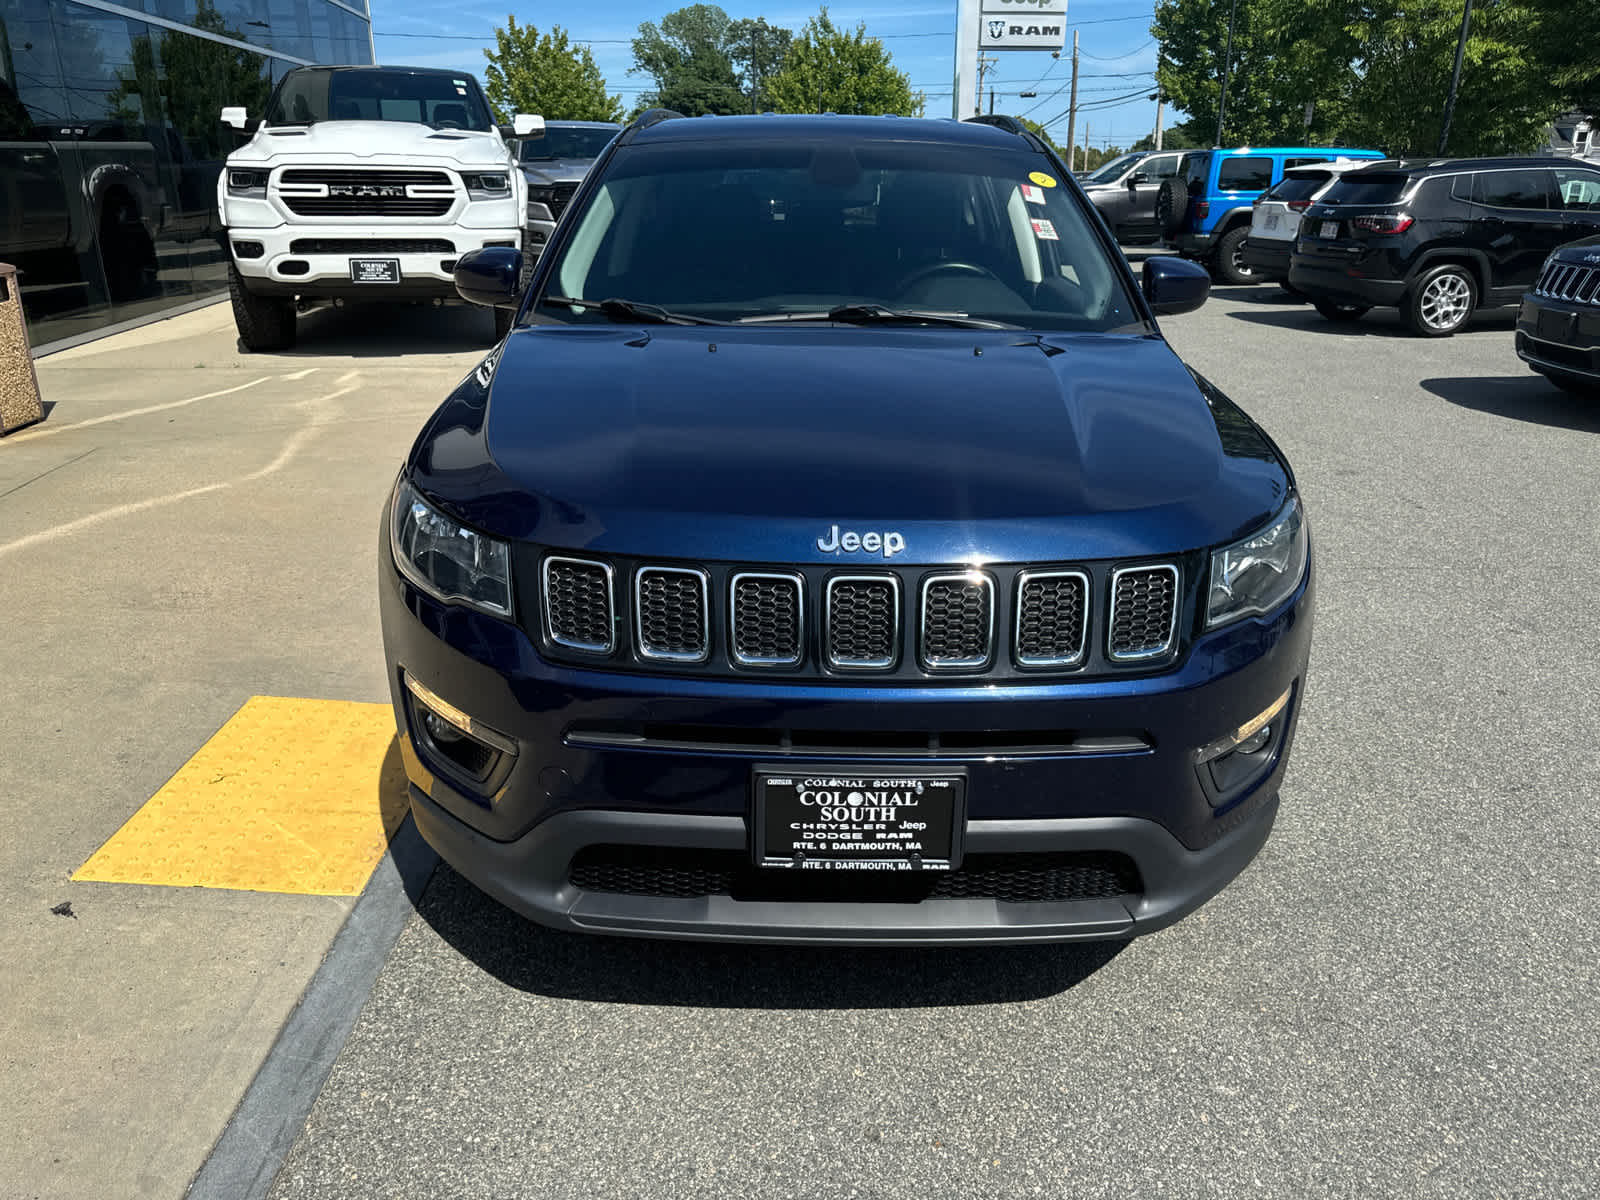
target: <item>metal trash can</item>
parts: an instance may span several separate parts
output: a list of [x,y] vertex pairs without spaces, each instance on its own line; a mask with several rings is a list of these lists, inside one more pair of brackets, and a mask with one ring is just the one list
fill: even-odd
[[0,436],[42,420],[44,413],[20,298],[16,267],[0,262]]

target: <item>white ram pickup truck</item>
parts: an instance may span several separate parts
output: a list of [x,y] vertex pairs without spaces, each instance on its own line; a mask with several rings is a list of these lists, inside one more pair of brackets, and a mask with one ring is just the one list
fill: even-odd
[[[543,118],[518,113],[511,126],[497,126],[477,80],[463,73],[413,67],[301,67],[288,72],[274,89],[263,118],[252,121],[243,108],[224,108],[222,121],[251,139],[230,155],[218,184],[218,205],[230,248],[230,295],[241,343],[249,351],[284,350],[294,342],[296,312],[319,302],[454,299],[453,269],[459,255],[486,246],[522,247],[527,185],[507,140],[541,133]],[[495,309],[496,341],[510,328],[512,310]]]

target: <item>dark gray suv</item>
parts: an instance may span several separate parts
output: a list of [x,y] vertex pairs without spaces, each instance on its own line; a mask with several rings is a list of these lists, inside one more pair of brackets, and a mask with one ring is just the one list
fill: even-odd
[[528,187],[528,206],[525,248],[530,264],[548,243],[560,216],[595,160],[621,130],[621,125],[605,122],[547,121],[543,136],[522,140],[518,156]]
[[1162,183],[1177,174],[1183,151],[1170,152],[1135,152],[1117,158],[1079,180],[1086,194],[1110,227],[1119,242],[1124,244],[1157,240],[1161,233],[1155,218],[1156,198]]

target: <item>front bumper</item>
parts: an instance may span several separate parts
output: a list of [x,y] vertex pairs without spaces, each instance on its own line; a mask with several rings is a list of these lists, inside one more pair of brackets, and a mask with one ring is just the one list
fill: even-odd
[[[546,925],[593,932],[723,940],[885,944],[1064,940],[1128,936],[1161,928],[1203,904],[1250,862],[1271,829],[1294,734],[1311,641],[1313,578],[1270,620],[1249,619],[1199,638],[1168,674],[998,686],[874,686],[654,676],[570,668],[544,660],[520,628],[423,596],[397,573],[384,543],[379,596],[387,658],[416,821],[425,838],[466,878],[513,909]],[[1086,739],[1141,730],[1145,743],[1133,749],[910,751],[789,751],[786,761],[822,772],[960,769],[968,777],[963,854],[1105,853],[1126,856],[1137,869],[1138,886],[1126,894],[1023,902],[985,896],[915,901],[741,899],[730,893],[687,897],[579,887],[572,879],[573,857],[588,846],[643,846],[750,855],[752,767],[773,761],[772,750],[740,748],[740,731],[769,730],[934,730],[966,734],[968,746],[995,730],[1040,732],[1040,741],[1070,729]],[[516,744],[514,757],[477,789],[453,776],[414,727],[407,676]],[[1195,762],[1195,750],[1272,705],[1286,690],[1292,694],[1264,768],[1246,787],[1215,806]],[[696,743],[685,733],[597,744],[583,729],[725,730],[722,740]]]
[[1267,280],[1275,281],[1287,279],[1293,244],[1291,240],[1247,237],[1241,249],[1242,263],[1255,274]]
[[1518,357],[1540,373],[1600,386],[1600,308],[1588,305],[1575,305],[1530,295],[1523,298],[1516,325],[1515,346]]
[[[271,229],[232,228],[227,235],[242,285],[254,295],[375,300],[455,297],[453,266],[462,254],[486,246],[523,244],[520,229],[484,229],[421,223],[358,229],[331,224],[286,224]],[[398,283],[360,283],[351,278],[353,259],[396,259],[401,277]]]

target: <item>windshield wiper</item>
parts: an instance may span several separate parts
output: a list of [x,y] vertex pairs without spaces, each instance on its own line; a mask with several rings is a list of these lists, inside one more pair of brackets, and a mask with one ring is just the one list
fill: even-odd
[[875,303],[851,303],[837,306],[827,311],[759,315],[740,319],[739,323],[813,322],[826,321],[853,324],[934,324],[961,328],[1001,330],[1021,328],[1013,324],[973,317],[960,313],[902,309],[895,309]]
[[674,312],[653,304],[612,297],[597,301],[559,296],[545,296],[543,303],[562,305],[574,308],[596,310],[616,320],[627,320],[651,323],[685,325],[720,325],[725,323],[711,319]]

